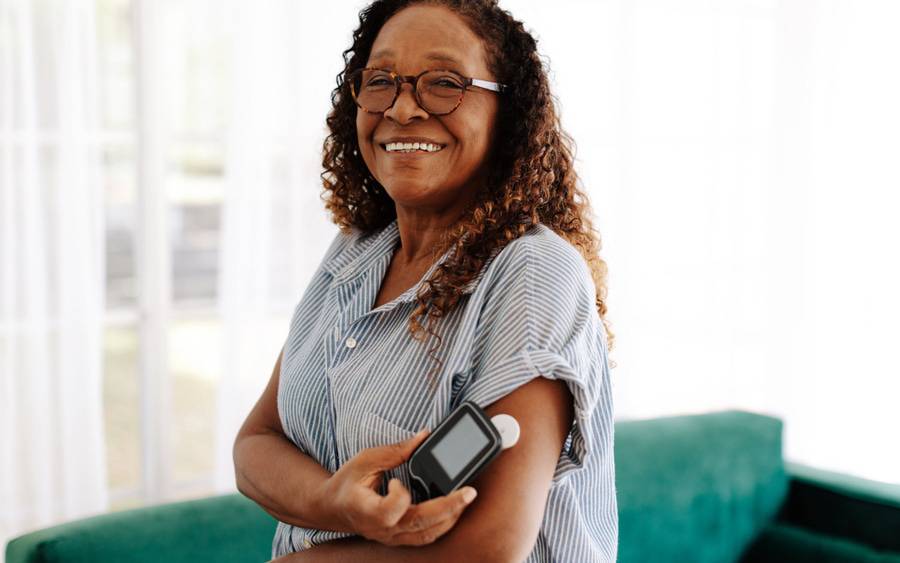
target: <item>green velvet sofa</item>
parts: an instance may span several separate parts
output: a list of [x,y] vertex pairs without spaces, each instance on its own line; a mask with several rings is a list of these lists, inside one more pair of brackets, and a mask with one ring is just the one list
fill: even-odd
[[[617,422],[615,448],[620,525],[619,562],[797,562],[889,562],[900,563],[900,488],[783,462],[781,420],[740,410],[714,413]],[[112,561],[123,563],[250,562],[268,561],[275,520],[238,493],[100,515],[33,532],[10,541],[6,549],[7,563],[93,562]]]

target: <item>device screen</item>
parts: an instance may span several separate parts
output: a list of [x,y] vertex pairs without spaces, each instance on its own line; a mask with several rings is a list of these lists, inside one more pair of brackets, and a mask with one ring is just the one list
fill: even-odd
[[464,416],[443,438],[440,442],[433,447],[432,454],[445,472],[450,480],[455,479],[459,473],[490,441],[470,416]]

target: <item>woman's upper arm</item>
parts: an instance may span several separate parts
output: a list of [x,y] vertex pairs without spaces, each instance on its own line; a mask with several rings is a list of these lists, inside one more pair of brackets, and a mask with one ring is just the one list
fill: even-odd
[[566,384],[562,381],[537,377],[484,409],[490,417],[503,412],[516,418],[521,428],[519,442],[513,447],[502,452],[473,484],[478,492],[478,497],[463,515],[453,530],[440,540],[441,548],[449,551],[448,555],[463,554],[470,560],[473,553],[483,554],[488,561],[520,561],[526,558],[534,546],[543,518],[545,505],[559,456],[573,420],[573,398]]
[[270,379],[261,396],[248,415],[237,435],[237,439],[249,434],[272,433],[284,434],[277,408],[277,395],[283,351],[282,349],[277,359]]

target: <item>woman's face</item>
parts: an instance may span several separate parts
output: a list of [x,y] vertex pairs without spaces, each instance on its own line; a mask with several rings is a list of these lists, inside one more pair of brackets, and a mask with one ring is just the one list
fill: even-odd
[[[359,149],[370,171],[398,206],[425,209],[443,209],[456,206],[474,196],[484,179],[492,145],[498,106],[497,93],[477,88],[467,90],[460,105],[449,115],[431,116],[418,105],[410,84],[404,84],[393,106],[381,114],[368,113],[358,109],[356,121]],[[445,7],[418,5],[401,10],[386,22],[377,36],[366,66],[393,70],[402,75],[417,75],[427,69],[450,69],[464,76],[497,81],[488,70],[481,41],[470,29],[461,17]],[[444,148],[436,152],[388,153],[385,142],[404,137],[421,137]]]

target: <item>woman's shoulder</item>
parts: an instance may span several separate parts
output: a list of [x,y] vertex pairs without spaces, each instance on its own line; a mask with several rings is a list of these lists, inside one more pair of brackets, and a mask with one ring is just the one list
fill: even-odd
[[366,232],[356,227],[341,227],[334,235],[321,261],[324,270],[332,274],[337,274],[345,266],[359,256],[368,245],[383,229],[375,232]]
[[361,232],[355,228],[339,228],[333,237],[323,257],[323,262],[327,263],[356,245],[361,237]]
[[550,277],[563,285],[572,283],[582,285],[585,281],[593,283],[589,268],[580,251],[570,242],[547,225],[538,223],[516,239],[507,244],[496,257],[494,266],[506,277],[517,275],[534,280],[536,274],[543,279]]

